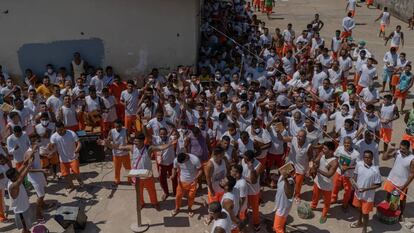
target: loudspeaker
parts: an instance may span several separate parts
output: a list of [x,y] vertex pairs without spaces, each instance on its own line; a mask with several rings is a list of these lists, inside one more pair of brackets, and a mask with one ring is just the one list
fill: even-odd
[[104,146],[98,145],[97,141],[100,137],[97,135],[89,135],[87,136],[83,136],[79,137],[79,139],[82,145],[81,148],[80,153],[79,160],[81,164],[84,163],[101,162],[105,160]]
[[76,229],[83,229],[86,227],[87,217],[84,212],[84,211],[79,208],[80,207],[60,206],[56,211],[56,213],[54,218],[64,229],[70,228],[71,224]]

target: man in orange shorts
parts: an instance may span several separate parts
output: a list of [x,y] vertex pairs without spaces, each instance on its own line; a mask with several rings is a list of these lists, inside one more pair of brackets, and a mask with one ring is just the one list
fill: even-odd
[[343,19],[342,23],[343,29],[343,33],[342,31],[341,37],[342,39],[347,38],[351,36],[352,36],[352,31],[355,27],[355,22],[354,20],[351,12],[350,11],[344,19]]
[[355,195],[353,201],[353,205],[358,208],[360,213],[359,217],[357,221],[350,224],[350,228],[356,228],[363,227],[363,232],[367,232],[367,229],[369,217],[369,213],[372,212],[374,204],[375,190],[376,189],[381,187],[381,177],[378,166],[373,166],[373,152],[368,150],[364,152],[363,161],[360,161],[356,164],[354,172],[355,177],[356,185]]
[[382,139],[384,143],[384,151],[387,151],[388,147],[388,145],[391,141],[392,135],[392,123],[393,121],[398,119],[400,115],[398,109],[396,105],[392,103],[392,95],[388,94],[384,96],[384,102],[381,107],[380,111],[381,117],[381,121],[380,136]]
[[275,202],[276,210],[274,220],[273,230],[277,233],[285,233],[285,229],[287,218],[291,209],[293,200],[295,183],[292,177],[294,173],[288,174],[286,172],[282,172],[280,177],[278,181]]
[[7,139],[7,149],[9,154],[13,156],[13,161],[14,159],[16,169],[19,170],[22,165],[23,165],[25,152],[29,149],[30,143],[30,141],[28,135],[24,132],[23,131],[21,127],[17,125],[13,127],[13,134],[10,135]]
[[61,176],[64,177],[67,183],[67,191],[71,192],[70,191],[74,188],[72,180],[74,176],[81,187],[84,184],[80,177],[79,162],[78,158],[79,156],[79,152],[81,148],[81,144],[78,137],[75,132],[70,130],[66,130],[63,122],[59,121],[55,124],[56,126],[56,132],[52,135],[50,139],[50,143],[48,146],[48,150],[52,150],[56,149],[59,155],[60,164]]
[[188,193],[188,214],[191,218],[194,214],[192,207],[194,202],[197,186],[198,180],[203,173],[202,168],[200,161],[196,155],[184,153],[180,153],[174,160],[173,164],[174,168],[171,180],[179,176],[178,180],[178,184],[177,188],[176,193],[175,209],[170,213],[173,218],[180,210],[182,198],[184,193]]
[[403,214],[405,209],[406,203],[406,194],[408,191],[408,187],[414,179],[414,156],[410,150],[410,142],[406,140],[402,140],[400,143],[399,149],[394,148],[390,148],[387,152],[382,155],[382,160],[386,161],[393,158],[395,159],[394,164],[384,184],[384,190],[387,191],[387,200],[389,201],[393,192],[396,191],[400,194],[400,208],[401,214],[399,217],[401,222],[403,219]]
[[405,106],[406,99],[408,95],[408,93],[414,82],[413,75],[411,72],[411,65],[409,64],[404,67],[404,71],[405,72],[401,73],[399,81],[396,87],[396,89],[394,99],[394,104],[396,103],[398,99],[401,99],[401,104],[400,111],[403,111]]

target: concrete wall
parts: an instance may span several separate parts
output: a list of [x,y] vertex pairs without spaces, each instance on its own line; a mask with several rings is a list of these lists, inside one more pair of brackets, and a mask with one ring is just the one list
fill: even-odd
[[394,17],[396,17],[406,22],[413,14],[414,10],[414,0],[375,0],[374,2],[381,7],[381,9],[386,6]]
[[79,51],[86,60],[96,66],[112,65],[116,72],[126,78],[135,76],[149,70],[153,67],[158,67],[165,71],[178,65],[190,65],[195,64],[197,56],[200,2],[199,0],[57,0],[1,0],[0,5],[0,64],[4,66],[10,74],[20,76],[25,68],[31,68],[37,73],[43,73],[47,63],[52,63],[55,67],[64,66],[68,67],[75,51]]

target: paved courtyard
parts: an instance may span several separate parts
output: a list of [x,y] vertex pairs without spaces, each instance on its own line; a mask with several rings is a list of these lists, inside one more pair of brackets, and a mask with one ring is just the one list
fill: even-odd
[[[135,192],[132,186],[122,185],[117,189],[111,189],[111,183],[113,179],[112,162],[100,164],[89,164],[81,167],[82,174],[86,184],[85,188],[76,192],[72,192],[69,196],[65,196],[62,183],[51,182],[48,187],[46,199],[66,205],[79,206],[84,209],[88,218],[87,228],[81,232],[90,233],[98,232],[111,233],[122,233],[131,232],[129,228],[130,224],[136,221],[135,200]],[[289,22],[293,23],[297,35],[312,20],[315,13],[319,13],[325,24],[321,34],[330,47],[330,41],[336,29],[340,29],[342,19],[345,15],[345,0],[296,0],[282,1],[278,0],[276,9],[270,21],[264,16],[259,13],[259,18],[264,20],[272,33],[276,27],[284,29]],[[161,212],[151,208],[145,208],[142,212],[144,223],[149,223],[151,227],[147,232],[161,233],[166,232],[173,233],[177,232],[184,233],[203,232],[211,228],[203,225],[203,219],[207,212],[201,205],[203,201],[200,197],[196,197],[195,214],[194,218],[188,218],[185,212],[180,213],[174,218],[169,218],[169,213],[174,207],[174,198],[170,197],[165,201],[161,203]],[[360,229],[349,229],[349,223],[356,220],[357,211],[353,208],[347,213],[343,213],[340,204],[336,204],[331,207],[330,215],[327,222],[323,225],[319,224],[320,211],[316,211],[314,219],[302,220],[297,216],[295,204],[288,219],[288,223],[299,228],[304,232],[319,233],[329,232],[340,233],[344,232],[349,233],[360,232]],[[368,9],[364,6],[357,9],[356,16],[357,26],[354,32],[354,38],[358,40],[362,39],[367,41],[367,46],[380,62],[377,70],[382,70],[382,58],[388,47],[384,47],[383,42],[378,36],[379,23],[373,21],[381,12],[376,9]],[[271,232],[275,190],[265,189],[263,195],[266,202],[261,208],[262,218],[262,232]],[[409,60],[413,60],[414,48],[414,32],[406,30],[406,24],[392,17],[391,28],[395,28],[396,24],[402,24],[406,39],[406,46],[401,50],[407,53]],[[400,224],[390,226],[380,223],[371,216],[369,231],[377,233],[384,232],[409,232]],[[398,143],[405,128],[401,118],[395,123],[393,141]],[[406,209],[408,219],[414,220],[414,200],[410,200]],[[310,201],[312,192],[310,184],[304,186],[303,191],[304,201]],[[12,224],[0,224],[0,232],[18,232]],[[381,171],[383,176],[388,175],[392,161],[381,164]],[[378,191],[376,197],[377,203],[383,200],[385,196],[384,191]],[[412,184],[409,191],[410,196],[414,196],[414,184]],[[413,97],[412,94],[405,107],[410,107]],[[161,197],[162,191],[157,182],[158,197]],[[35,196],[32,192],[31,202],[35,203]],[[204,184],[203,193],[206,197],[206,189]],[[48,217],[53,216],[52,211]],[[155,171],[155,176],[159,175]]]

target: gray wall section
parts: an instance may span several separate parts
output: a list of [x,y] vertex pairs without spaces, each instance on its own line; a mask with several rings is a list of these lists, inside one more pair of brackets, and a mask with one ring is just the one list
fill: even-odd
[[17,51],[19,64],[22,71],[29,68],[39,77],[42,77],[45,71],[45,64],[52,64],[56,70],[60,67],[66,67],[67,71],[70,72],[70,65],[74,52],[79,52],[84,59],[91,65],[95,67],[101,66],[104,58],[104,45],[102,40],[97,38],[91,38],[93,39],[78,40],[60,41],[48,43],[41,43],[25,44]]
[[195,65],[198,47],[198,33],[200,5],[200,0],[62,0],[58,1],[46,0],[0,0],[0,63],[12,77],[20,77],[24,68],[39,70],[49,62],[63,64],[67,66],[67,62],[72,58],[73,50],[79,50],[89,63],[105,66],[110,65],[114,67],[115,72],[125,79],[137,77],[156,67],[165,72],[170,69],[174,69],[178,65]]
[[414,10],[414,0],[375,0],[374,2],[381,7],[381,9],[386,6],[389,10],[392,15],[406,22],[411,17],[412,17]]

